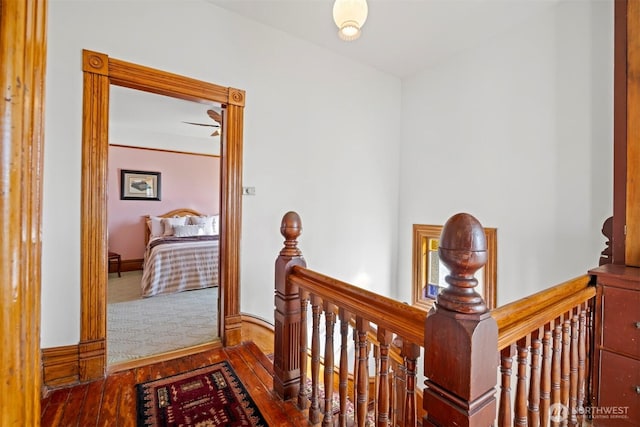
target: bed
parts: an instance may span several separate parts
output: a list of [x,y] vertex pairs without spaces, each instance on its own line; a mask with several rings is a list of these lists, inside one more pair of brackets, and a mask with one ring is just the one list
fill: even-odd
[[177,209],[158,216],[148,215],[145,219],[145,248],[141,286],[141,295],[144,297],[181,292],[189,290],[218,287],[219,236],[216,216],[208,216],[191,209]]

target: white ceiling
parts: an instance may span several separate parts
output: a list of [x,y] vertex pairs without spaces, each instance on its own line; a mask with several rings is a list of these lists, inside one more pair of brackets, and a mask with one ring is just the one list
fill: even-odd
[[474,46],[524,21],[561,1],[589,1],[585,0],[368,0],[369,13],[360,38],[351,42],[339,40],[332,16],[333,0],[206,0],[213,4],[282,31],[401,78],[411,76],[448,55]]
[[[211,135],[217,128],[209,126],[216,123],[207,115],[207,110],[212,109],[221,112],[220,104],[204,104],[132,89],[110,85],[110,126],[109,133],[110,143],[131,146],[148,147],[209,154],[219,154],[220,137]],[[207,126],[189,124],[184,122],[200,123]]]
[[[446,56],[470,47],[491,37],[562,1],[590,1],[586,0],[368,0],[369,14],[360,39],[350,42],[340,40],[332,16],[333,0],[206,0],[213,4],[353,59],[400,78],[411,76]],[[187,125],[184,121],[213,124],[206,112],[211,106],[119,87],[111,86],[111,143],[142,146],[164,146],[168,148],[175,136],[179,136],[183,150],[210,153],[219,149],[219,138],[211,137],[214,127]]]

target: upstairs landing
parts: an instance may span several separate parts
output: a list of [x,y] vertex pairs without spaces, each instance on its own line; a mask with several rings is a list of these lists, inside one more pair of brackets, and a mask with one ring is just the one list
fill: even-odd
[[292,402],[281,402],[272,394],[273,363],[254,342],[250,341],[234,347],[221,348],[173,360],[157,363],[110,374],[107,378],[89,383],[52,391],[41,401],[42,412],[41,423],[42,427],[55,426],[86,426],[91,425],[117,427],[125,426],[136,427],[136,405],[135,384],[171,375],[215,363],[224,360],[228,360],[238,375],[270,426],[296,426],[307,425],[306,413],[301,413]]

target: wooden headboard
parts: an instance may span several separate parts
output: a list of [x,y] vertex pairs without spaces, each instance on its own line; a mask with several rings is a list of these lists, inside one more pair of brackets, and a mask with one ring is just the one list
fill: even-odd
[[[161,218],[170,218],[178,216],[200,216],[205,215],[195,210],[188,208],[179,208],[181,209],[176,209],[160,215],[153,215],[154,216]],[[144,223],[145,231],[145,247],[148,243],[150,238],[150,230],[146,223],[150,219],[151,215],[146,215]]]

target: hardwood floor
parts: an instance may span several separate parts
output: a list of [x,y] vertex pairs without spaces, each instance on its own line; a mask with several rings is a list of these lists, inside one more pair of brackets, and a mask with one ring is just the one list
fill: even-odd
[[111,374],[105,379],[64,389],[52,390],[41,402],[42,413],[41,422],[42,427],[56,426],[67,427],[106,426],[113,427],[136,426],[136,405],[135,384],[208,365],[224,360],[228,360],[238,375],[270,426],[296,426],[307,425],[306,414],[299,411],[292,402],[283,402],[273,397],[272,388],[273,364],[254,342],[246,342],[238,346],[217,349],[177,359],[136,368]]

